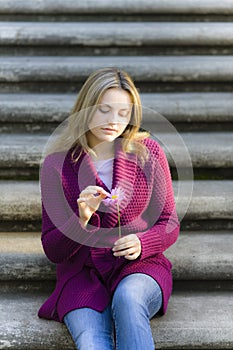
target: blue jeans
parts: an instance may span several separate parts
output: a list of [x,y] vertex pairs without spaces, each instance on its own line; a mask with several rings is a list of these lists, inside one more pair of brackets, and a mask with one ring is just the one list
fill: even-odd
[[124,278],[117,287],[114,293],[111,304],[102,313],[88,308],[75,309],[65,315],[64,321],[75,343],[78,350],[112,350],[116,348],[118,350],[140,350],[144,349],[149,350],[154,350],[154,343],[150,326],[150,319],[160,310],[162,303],[162,295],[160,287],[154,279],[145,274],[139,273],[135,273]]

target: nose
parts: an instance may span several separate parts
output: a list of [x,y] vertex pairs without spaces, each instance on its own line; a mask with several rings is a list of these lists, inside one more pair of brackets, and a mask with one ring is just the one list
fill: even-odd
[[119,118],[118,111],[111,111],[111,113],[109,113],[107,122],[110,124],[115,124],[119,123]]

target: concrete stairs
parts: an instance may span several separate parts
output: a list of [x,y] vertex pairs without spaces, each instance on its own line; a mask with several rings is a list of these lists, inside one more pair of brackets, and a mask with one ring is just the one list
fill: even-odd
[[[178,130],[188,148],[193,165],[194,177],[193,193],[189,207],[181,223],[182,230],[178,242],[165,253],[173,261],[174,287],[167,314],[161,318],[154,318],[151,322],[156,349],[233,349],[233,120],[233,96],[232,92],[233,68],[233,5],[230,1],[202,0],[156,1],[120,0],[114,3],[106,0],[81,2],[54,0],[28,2],[24,0],[0,0],[0,216],[0,349],[57,349],[75,349],[71,337],[63,324],[39,319],[36,312],[55,286],[55,267],[44,255],[40,241],[41,217],[41,206],[39,190],[39,168],[42,151],[52,131],[68,116],[78,92],[88,74],[99,67],[120,66],[131,74],[140,92],[145,109],[143,126],[157,136],[158,129],[152,109],[161,114]],[[184,166],[179,146],[171,134],[163,132],[163,136],[173,145],[172,154],[165,148],[173,176],[175,197],[178,198],[178,177],[172,155],[176,155],[179,164]],[[188,200],[183,193],[179,200],[178,213],[182,216],[182,205]],[[193,183],[183,180],[188,189]]]

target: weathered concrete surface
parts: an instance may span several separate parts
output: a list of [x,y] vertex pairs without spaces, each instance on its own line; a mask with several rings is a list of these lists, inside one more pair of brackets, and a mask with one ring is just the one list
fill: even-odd
[[41,242],[41,233],[35,232],[0,232],[0,281],[14,281],[18,280],[31,281],[35,280],[36,281],[55,279],[55,265],[50,262],[46,257],[43,250]]
[[[43,91],[46,86],[47,91],[69,91],[68,85],[79,86],[92,71],[102,66],[116,65],[125,68],[142,88],[154,90],[164,85],[155,82],[168,82],[163,90],[176,89],[176,83],[184,83],[181,88],[205,90],[204,82],[213,90],[222,91],[227,88],[230,92],[233,76],[233,56],[222,56],[232,52],[232,23],[174,23],[175,16],[166,14],[186,14],[184,20],[196,21],[195,14],[200,15],[199,19],[209,20],[212,14],[215,19],[233,14],[232,1],[200,0],[194,1],[188,0],[144,0],[121,0],[111,4],[108,0],[76,2],[72,0],[12,1],[0,0],[1,19],[11,18],[27,20],[34,14],[35,23],[0,23],[0,43],[3,55],[15,54],[21,57],[0,57],[0,82],[2,91]],[[182,233],[177,243],[166,252],[173,263],[175,281],[181,285],[183,280],[195,284],[198,279],[203,292],[182,293],[182,289],[172,296],[167,315],[151,321],[156,348],[169,349],[233,349],[233,295],[221,289],[218,293],[206,292],[205,285],[209,285],[209,291],[215,280],[222,287],[225,281],[232,285],[232,232],[196,232]],[[1,232],[0,237],[0,320],[0,349],[74,349],[74,345],[64,325],[39,319],[36,314],[40,306],[50,293],[43,293],[40,286],[55,283],[55,266],[48,261],[43,252],[40,240],[40,233],[23,233]],[[171,121],[188,122],[232,122],[232,94],[160,94],[143,95],[148,106],[153,107],[160,112],[167,112]],[[56,123],[62,121],[71,107],[66,100],[67,95],[62,98],[49,95],[37,96],[37,102],[33,101],[34,95],[0,95],[0,121],[5,124],[14,123]],[[212,222],[232,222],[233,212],[233,181],[195,181],[192,200],[186,216],[190,223],[194,220]],[[10,224],[21,220],[30,223],[41,220],[41,205],[38,183],[1,181],[0,186],[0,218]],[[184,136],[196,167],[206,166],[227,168],[232,166],[232,134],[226,133],[211,135],[206,134],[193,136],[187,132]],[[31,137],[25,135],[1,136],[2,146],[0,154],[0,166],[10,169],[12,165],[21,169],[37,170],[42,147],[46,139],[45,134]],[[159,14],[165,14],[167,23],[119,23],[114,26],[110,23],[88,23],[69,23],[40,24],[35,22],[50,14],[50,20],[67,19],[76,14],[82,22],[82,14],[101,21],[111,15],[111,20],[124,21],[124,15],[132,14],[131,21],[148,18],[152,13],[158,20]],[[60,55],[69,55],[69,50],[74,49],[73,55],[93,54],[98,55],[119,55],[119,57],[22,57],[24,55],[47,54],[57,55],[54,48],[60,45]],[[177,199],[179,214],[185,199],[185,193]],[[199,46],[199,55],[208,52],[214,56],[198,56],[194,49]],[[146,114],[144,120],[154,122],[153,116]],[[139,50],[144,55],[148,54],[157,56],[140,57]],[[178,192],[177,183],[174,182],[176,197]],[[172,151],[179,153],[179,149],[176,145]],[[187,189],[191,187],[192,183],[186,182]],[[74,96],[69,95],[70,102]]]
[[[55,266],[46,259],[45,255],[41,253],[40,255],[36,254],[24,254],[20,253],[18,254],[6,253],[1,256],[0,263],[1,268],[0,279],[2,281],[21,281],[25,282],[38,281],[49,281],[47,280],[55,281]],[[4,257],[4,261],[2,260]]]
[[152,14],[150,13],[160,14],[169,13],[174,14],[178,13],[187,14],[233,14],[233,9],[231,1],[225,0],[219,2],[215,0],[195,0],[195,3],[191,0],[178,0],[175,2],[171,0],[162,1],[158,0],[146,0],[142,1],[138,0],[119,0],[116,2],[109,2],[109,0],[89,0],[82,2],[75,2],[71,0],[64,1],[60,0],[45,0],[37,2],[30,2],[23,0],[18,0],[16,3],[15,0],[0,0],[0,13],[15,14],[17,13],[22,14],[68,14],[84,14],[115,13],[132,14],[137,13]]
[[[214,232],[193,232],[181,232],[177,242],[164,253],[169,258],[173,265],[173,276],[175,280],[190,281],[190,280],[203,281],[217,281],[233,280],[233,253],[233,232],[218,231]],[[0,281],[14,281],[12,280],[32,281],[55,280],[55,265],[50,262],[45,255],[42,248],[40,232],[0,232]]]
[[[187,220],[201,220],[232,219],[233,215],[233,181],[228,180],[218,181],[213,180],[207,181],[195,180],[193,184],[193,189],[191,201],[185,216],[184,218]],[[185,200],[188,200],[189,196],[184,195],[182,196],[177,195],[179,183],[174,180],[174,191],[177,205],[177,209],[179,216],[183,211],[183,204]],[[188,180],[185,182],[180,182],[180,186],[183,186],[188,189],[191,184]]]
[[[233,297],[232,293],[226,292],[217,293],[211,292],[202,292],[200,293],[184,293],[174,294],[171,298],[167,314],[162,317],[152,319],[151,323],[156,349],[231,349],[233,345],[233,322],[232,318],[233,304]],[[73,342],[64,324],[37,318],[38,309],[48,296],[44,294],[41,295],[33,294],[15,294],[2,295],[0,301],[0,313],[2,321],[0,324],[0,335],[1,333],[0,345],[1,349],[18,349],[16,350],[31,349],[45,350],[50,349],[75,349]]]
[[0,181],[0,191],[1,195],[0,200],[0,214],[1,220],[24,220],[28,221],[35,220],[40,220],[41,216],[41,204],[39,188],[39,183],[34,181],[24,181],[20,182],[12,181]]
[[41,233],[39,232],[0,232],[0,250],[1,254],[0,255],[5,254],[10,254],[15,255],[13,254],[32,255],[39,255],[43,253],[43,250],[41,242]]
[[103,56],[93,57],[94,56],[77,57],[0,57],[0,83],[27,82],[51,82],[79,81],[83,82],[92,72],[99,68],[117,66],[126,70],[133,78],[135,82],[157,82],[155,81],[165,82],[231,82],[233,78],[233,56],[204,56],[140,56],[136,57],[122,56],[107,57]]
[[[155,121],[153,125],[152,124],[150,129],[153,134],[161,143],[165,145],[165,150],[170,165],[178,168],[182,166],[185,167],[189,165],[183,155],[183,150],[186,145],[191,158],[193,168],[224,168],[233,167],[233,133],[229,132],[222,132],[210,133],[206,132],[200,133],[193,133],[189,132],[179,133],[174,129],[173,134],[169,133],[160,133],[160,127],[156,122],[156,114],[155,117]],[[165,124],[161,128],[166,130],[170,128]],[[184,142],[179,142],[181,138]]]
[[175,279],[182,280],[233,280],[233,274],[232,268],[233,264],[233,232],[221,231],[201,232],[193,232],[181,232],[179,236],[178,241],[165,252],[165,255],[170,259],[173,264],[173,274]]
[[20,293],[17,295],[11,295],[9,294],[1,297],[0,305],[1,317],[6,317],[0,328],[0,349],[16,349],[20,350],[27,349],[61,349],[67,348],[68,343],[70,349],[75,349],[69,334],[64,325],[62,325],[56,322],[51,322],[39,319],[37,313],[39,308],[47,296],[43,294],[40,296],[36,294],[30,295]]
[[[169,162],[172,167],[188,167],[192,166],[195,168],[229,168],[233,167],[233,132],[223,132],[209,133],[205,132],[199,133],[194,133],[188,132],[178,133],[170,124],[164,123],[160,126],[156,121],[156,113],[154,116],[154,123],[151,123],[149,129],[156,138],[163,146]],[[0,166],[4,168],[34,168],[39,166],[47,142],[49,141],[50,135],[40,134],[1,134],[0,145]],[[184,149],[186,146],[191,157],[192,165],[184,155]],[[169,133],[163,131],[169,130]]]
[[[191,199],[191,201],[185,216],[185,220],[201,220],[232,219],[233,215],[233,181],[229,180],[221,180],[217,181],[213,180],[209,181],[196,180],[193,187],[192,198],[189,197],[190,192],[190,188],[192,188],[192,183],[188,181],[173,182],[175,196],[177,204],[177,208],[178,214],[183,216],[184,212],[182,212]],[[41,203],[39,191],[39,184],[35,181],[24,181],[20,182],[14,181],[6,181],[4,180],[0,182],[0,214],[1,220],[11,221],[20,220],[24,221],[39,220],[41,219]],[[182,195],[178,194],[179,186],[183,186]],[[185,190],[187,190],[188,195],[185,194]]]
[[0,160],[1,158],[0,165],[3,167],[11,167],[15,168],[20,167],[38,167],[40,163],[42,156],[43,150],[49,137],[48,135],[41,135],[19,134],[2,134],[0,141]]
[[[194,122],[222,122],[233,122],[233,94],[220,92],[216,93],[184,93],[140,93],[143,110],[143,120],[147,122],[153,121],[153,114],[150,113],[150,109],[158,112],[165,116],[170,122],[183,122],[187,123]],[[76,94],[24,94],[0,94],[0,122],[11,123],[56,123],[61,122],[69,115],[74,104],[77,96]]]
[[155,341],[157,348],[174,349],[223,349],[230,349],[233,345],[233,322],[232,318],[233,306],[233,297],[232,293],[203,293],[192,293],[173,295],[171,299],[167,314],[163,318],[152,320],[152,328]]
[[77,45],[86,46],[133,46],[170,45],[198,45],[227,46],[233,44],[233,24],[224,22],[220,23],[213,22],[211,23],[199,22],[195,23],[183,22],[155,22],[118,22],[117,27],[115,22],[97,23],[84,22],[78,23],[63,23],[57,22],[53,23],[45,22],[41,23],[29,22],[0,22],[0,45],[63,45],[68,45],[73,46]]
[[7,94],[0,94],[0,121],[6,123],[6,122],[11,123],[55,123],[62,122],[69,114],[75,102],[76,95],[72,94]]
[[151,116],[147,109],[147,107],[158,112],[165,116],[170,122],[183,122],[187,123],[192,122],[221,122],[232,121],[233,111],[233,94],[220,92],[214,93],[204,93],[200,92],[186,93],[184,92],[180,93],[153,93],[141,94],[142,106],[146,108],[142,111],[147,114],[144,116],[143,120],[147,121],[151,121]]

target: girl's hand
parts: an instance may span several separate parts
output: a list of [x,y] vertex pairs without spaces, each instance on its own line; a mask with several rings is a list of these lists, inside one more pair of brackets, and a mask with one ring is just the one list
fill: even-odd
[[114,243],[113,251],[113,255],[117,257],[122,256],[129,260],[135,260],[141,253],[141,244],[140,240],[137,236],[136,234],[131,234],[121,238]]
[[100,204],[102,200],[108,196],[108,194],[102,187],[96,186],[88,186],[81,192],[77,201],[78,206],[79,210],[79,215],[81,223],[85,226],[86,226],[93,213],[97,210],[98,210]]

